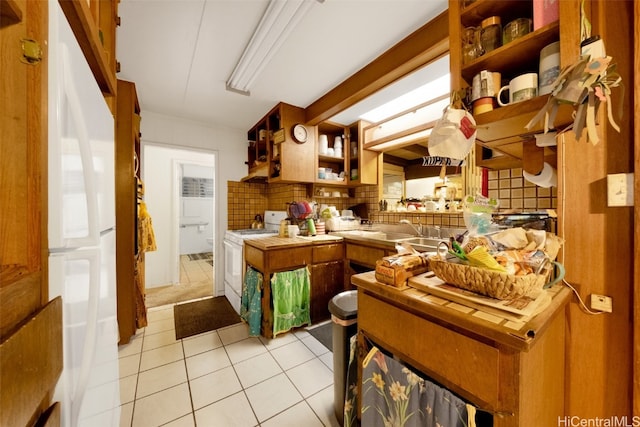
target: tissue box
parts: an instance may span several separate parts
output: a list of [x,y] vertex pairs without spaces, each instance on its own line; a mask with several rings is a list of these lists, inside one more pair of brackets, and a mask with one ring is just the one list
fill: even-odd
[[377,281],[400,288],[406,286],[407,280],[414,276],[428,271],[428,263],[426,255],[416,254],[406,254],[402,255],[396,255],[385,257],[376,261],[375,277]]

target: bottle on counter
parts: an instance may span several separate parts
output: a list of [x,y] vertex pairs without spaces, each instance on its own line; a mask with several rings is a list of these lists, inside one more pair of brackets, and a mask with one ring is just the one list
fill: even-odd
[[307,218],[307,226],[309,235],[314,236],[316,235],[316,231],[315,222],[313,218],[309,218],[308,220]]
[[290,225],[290,221],[285,219],[281,220],[281,221],[279,225],[279,230],[278,237],[288,237],[288,225]]

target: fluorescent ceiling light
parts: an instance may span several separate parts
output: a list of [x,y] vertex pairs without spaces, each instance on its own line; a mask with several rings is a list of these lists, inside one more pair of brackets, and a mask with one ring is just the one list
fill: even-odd
[[250,88],[257,77],[272,58],[293,29],[316,2],[324,2],[324,0],[270,0],[266,10],[235,68],[226,83],[226,89],[246,95],[250,95]]
[[401,137],[369,147],[367,149],[378,152],[383,152],[392,149],[398,149],[409,146],[413,145],[418,144],[428,139],[432,131],[432,127],[413,134]]
[[[388,102],[367,112],[360,117],[364,120],[375,123],[383,120],[402,111],[409,109],[426,101],[437,98],[442,95],[449,93],[450,87],[450,74],[446,74]],[[439,118],[442,114],[442,109],[435,114],[434,118]]]

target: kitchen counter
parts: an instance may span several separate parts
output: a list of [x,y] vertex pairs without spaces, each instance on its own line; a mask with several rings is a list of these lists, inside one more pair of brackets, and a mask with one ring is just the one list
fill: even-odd
[[291,248],[330,243],[337,243],[342,242],[343,238],[339,236],[330,235],[307,236],[297,236],[293,238],[273,236],[271,237],[264,237],[257,239],[248,239],[244,241],[244,243],[261,250]]
[[373,271],[352,276],[352,281],[358,290],[358,354],[360,363],[372,344],[379,346],[481,409],[493,414],[494,427],[555,425],[559,416],[564,416],[565,334],[565,311],[572,293],[565,287],[559,284],[551,288],[551,301],[543,311],[527,320],[517,324],[489,315],[477,315],[478,310],[430,294],[424,290],[411,287],[411,281],[421,279],[411,279],[408,287],[399,289],[376,282]]

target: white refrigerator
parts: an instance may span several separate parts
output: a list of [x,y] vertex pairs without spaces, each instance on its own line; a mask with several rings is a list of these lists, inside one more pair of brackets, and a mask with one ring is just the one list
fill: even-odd
[[114,119],[57,0],[49,0],[49,158],[48,185],[49,279],[50,297],[63,296],[63,347],[64,366],[53,399],[62,403],[62,425],[66,427],[85,426],[119,426],[120,416],[119,374],[117,343],[118,335],[116,308],[114,150]]

